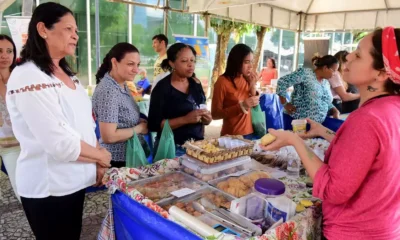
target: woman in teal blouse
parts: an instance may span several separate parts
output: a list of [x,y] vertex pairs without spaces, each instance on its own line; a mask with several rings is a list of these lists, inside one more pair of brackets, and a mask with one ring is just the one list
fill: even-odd
[[[333,106],[329,83],[327,79],[331,78],[333,73],[338,70],[338,60],[329,54],[323,57],[316,57],[312,60],[316,69],[301,68],[294,72],[281,78],[278,80],[277,93],[279,95],[281,103],[283,104],[285,109],[284,120],[285,129],[292,129],[290,124],[292,119],[302,119],[309,118],[322,124],[325,120],[330,110],[334,118],[339,118],[339,111]],[[294,86],[294,90],[291,96],[291,101],[289,102],[286,98],[286,92],[288,88]]]

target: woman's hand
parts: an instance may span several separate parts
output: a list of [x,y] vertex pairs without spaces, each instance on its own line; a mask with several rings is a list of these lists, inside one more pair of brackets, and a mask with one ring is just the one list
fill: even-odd
[[136,134],[147,134],[148,132],[147,121],[143,119],[140,119],[140,123],[136,126],[134,128],[134,132],[135,130]]
[[294,141],[299,137],[294,133],[289,131],[285,131],[272,129],[268,129],[268,133],[276,137],[276,140],[270,144],[266,146],[260,145],[261,148],[266,151],[274,151],[286,146],[293,145]]
[[244,77],[249,84],[250,88],[255,86],[259,78],[258,79],[257,73],[252,71],[253,72],[248,73],[250,74],[246,76],[245,74]]
[[205,125],[209,125],[211,123],[212,119],[212,117],[211,112],[207,111],[202,115],[201,122]]
[[339,110],[335,107],[333,108],[332,109],[333,113],[331,114],[333,114],[333,118],[338,119],[340,118],[340,114]]
[[251,97],[243,101],[243,107],[247,110],[248,110],[253,107],[257,106],[259,103],[259,98],[258,96],[254,96],[252,97]]
[[96,164],[96,183],[92,186],[97,187],[101,186],[103,185],[102,180],[104,176],[104,175],[108,169],[109,168],[104,168],[98,164]]
[[100,160],[98,163],[101,167],[105,168],[109,168],[111,165],[110,166],[110,162],[112,158],[112,156],[110,152],[108,152],[105,148],[101,148],[99,149],[100,155],[99,161]]
[[294,114],[292,113],[296,112],[296,108],[293,104],[288,102],[288,103],[285,104],[284,107],[286,111],[290,114]]
[[308,118],[307,117],[307,122],[310,126],[310,130],[303,134],[298,134],[301,138],[306,139],[314,138],[319,137],[320,137],[322,132],[324,129],[324,127],[319,123],[312,120]]
[[207,110],[198,109],[190,112],[184,117],[186,124],[193,124],[201,122],[201,120],[203,116],[207,111]]

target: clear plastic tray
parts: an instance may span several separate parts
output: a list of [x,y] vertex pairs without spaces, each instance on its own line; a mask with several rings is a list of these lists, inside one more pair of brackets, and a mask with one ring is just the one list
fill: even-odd
[[262,178],[271,178],[271,174],[265,171],[256,170],[252,171],[251,170],[247,171],[243,171],[241,175],[231,176],[227,176],[216,179],[208,182],[213,186],[237,198],[240,198],[249,194],[253,191],[254,184],[257,179]]
[[189,175],[182,172],[174,172],[141,180],[136,181],[129,184],[128,183],[128,187],[134,187],[146,197],[152,200],[157,203],[167,200],[177,198],[170,193],[184,188],[186,188],[196,191],[203,188],[209,185]]
[[[236,198],[232,196],[227,194],[220,190],[210,186],[202,189],[192,194],[182,198],[178,199],[173,199],[164,201],[159,204],[162,207],[167,210],[174,205],[178,207],[192,215],[197,217],[201,215],[201,213],[195,211],[191,204],[194,201],[198,201],[202,198],[205,198],[218,207],[224,208],[228,210],[230,209],[231,201],[236,200]],[[211,211],[210,209],[207,210]]]
[[203,181],[209,181],[218,178],[236,173],[245,170],[249,168],[251,162],[251,158],[247,156],[241,157],[236,159],[223,162],[216,164],[211,165],[203,163],[200,161],[192,158],[186,155],[185,155],[180,158],[182,166],[182,170],[187,173]]

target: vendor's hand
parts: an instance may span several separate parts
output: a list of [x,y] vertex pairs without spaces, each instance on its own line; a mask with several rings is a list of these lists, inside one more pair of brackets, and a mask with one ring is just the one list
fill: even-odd
[[291,103],[286,103],[288,104],[284,105],[285,110],[290,114],[294,114],[292,113],[296,112],[296,107]]
[[189,124],[193,124],[201,122],[202,116],[208,111],[206,110],[198,109],[190,112],[185,116],[185,122]]
[[259,98],[258,96],[254,96],[252,97],[251,97],[243,101],[243,107],[247,110],[258,105],[259,103]]
[[108,168],[104,168],[102,167],[98,164],[96,164],[96,181],[95,185],[92,186],[97,187],[98,187],[103,185],[102,180],[106,171],[108,170]]
[[212,119],[212,117],[211,112],[207,111],[202,115],[202,116],[201,120],[204,125],[207,125],[211,123]]
[[310,130],[303,134],[298,134],[301,138],[306,139],[320,137],[321,135],[321,131],[322,131],[324,127],[319,123],[307,118],[307,122],[310,126]]
[[333,118],[338,119],[340,118],[340,114],[339,110],[335,107],[331,110],[333,110]]
[[136,126],[134,127],[134,131],[138,134],[147,134],[148,132],[148,130],[147,121],[140,121],[140,123]]
[[266,146],[260,145],[261,149],[262,149],[266,151],[273,151],[278,150],[283,147],[287,146],[292,145],[295,139],[299,137],[294,133],[289,131],[285,131],[272,129],[268,129],[268,133],[276,137],[276,140],[270,144]]
[[110,163],[110,162],[112,158],[112,156],[110,152],[108,152],[105,148],[101,148],[99,149],[100,155],[100,161],[98,163],[101,167],[108,168],[111,166]]

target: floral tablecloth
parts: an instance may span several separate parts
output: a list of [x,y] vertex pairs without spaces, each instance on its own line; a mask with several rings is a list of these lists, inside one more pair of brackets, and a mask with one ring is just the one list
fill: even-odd
[[[127,187],[127,183],[143,178],[160,175],[174,171],[180,168],[178,160],[165,159],[154,164],[137,168],[113,168],[109,170],[103,178],[103,182],[107,187],[110,194],[118,190],[126,194],[136,201],[158,213],[163,217],[174,221],[174,219],[162,208],[144,196],[133,187]],[[293,218],[273,229],[268,230],[264,235],[250,238],[249,240],[298,240],[302,239],[307,240],[320,239],[321,235],[321,209],[320,204],[316,204],[300,213],[296,214]],[[308,189],[305,183],[306,179],[302,177],[296,180],[289,179],[285,177],[280,179],[287,186],[285,195],[297,203],[303,199],[317,200],[312,198],[309,187]],[[98,236],[98,240],[114,240],[115,238],[113,223],[112,207],[110,202],[109,212],[103,222],[101,229]],[[226,240],[231,239],[235,239],[235,237],[220,234],[222,235],[209,237],[206,239],[221,239]]]
[[288,221],[284,223],[273,229],[268,230],[264,235],[254,239],[263,240],[269,240],[273,239],[280,240],[317,240],[321,239],[322,229],[321,230],[322,213],[322,209],[320,203],[317,199],[313,198],[311,194],[311,188],[307,188],[305,183],[307,178],[301,177],[296,180],[285,178],[278,179],[286,184],[286,190],[285,195],[290,198],[297,203],[304,199],[316,201],[318,202],[315,205],[296,215]]

